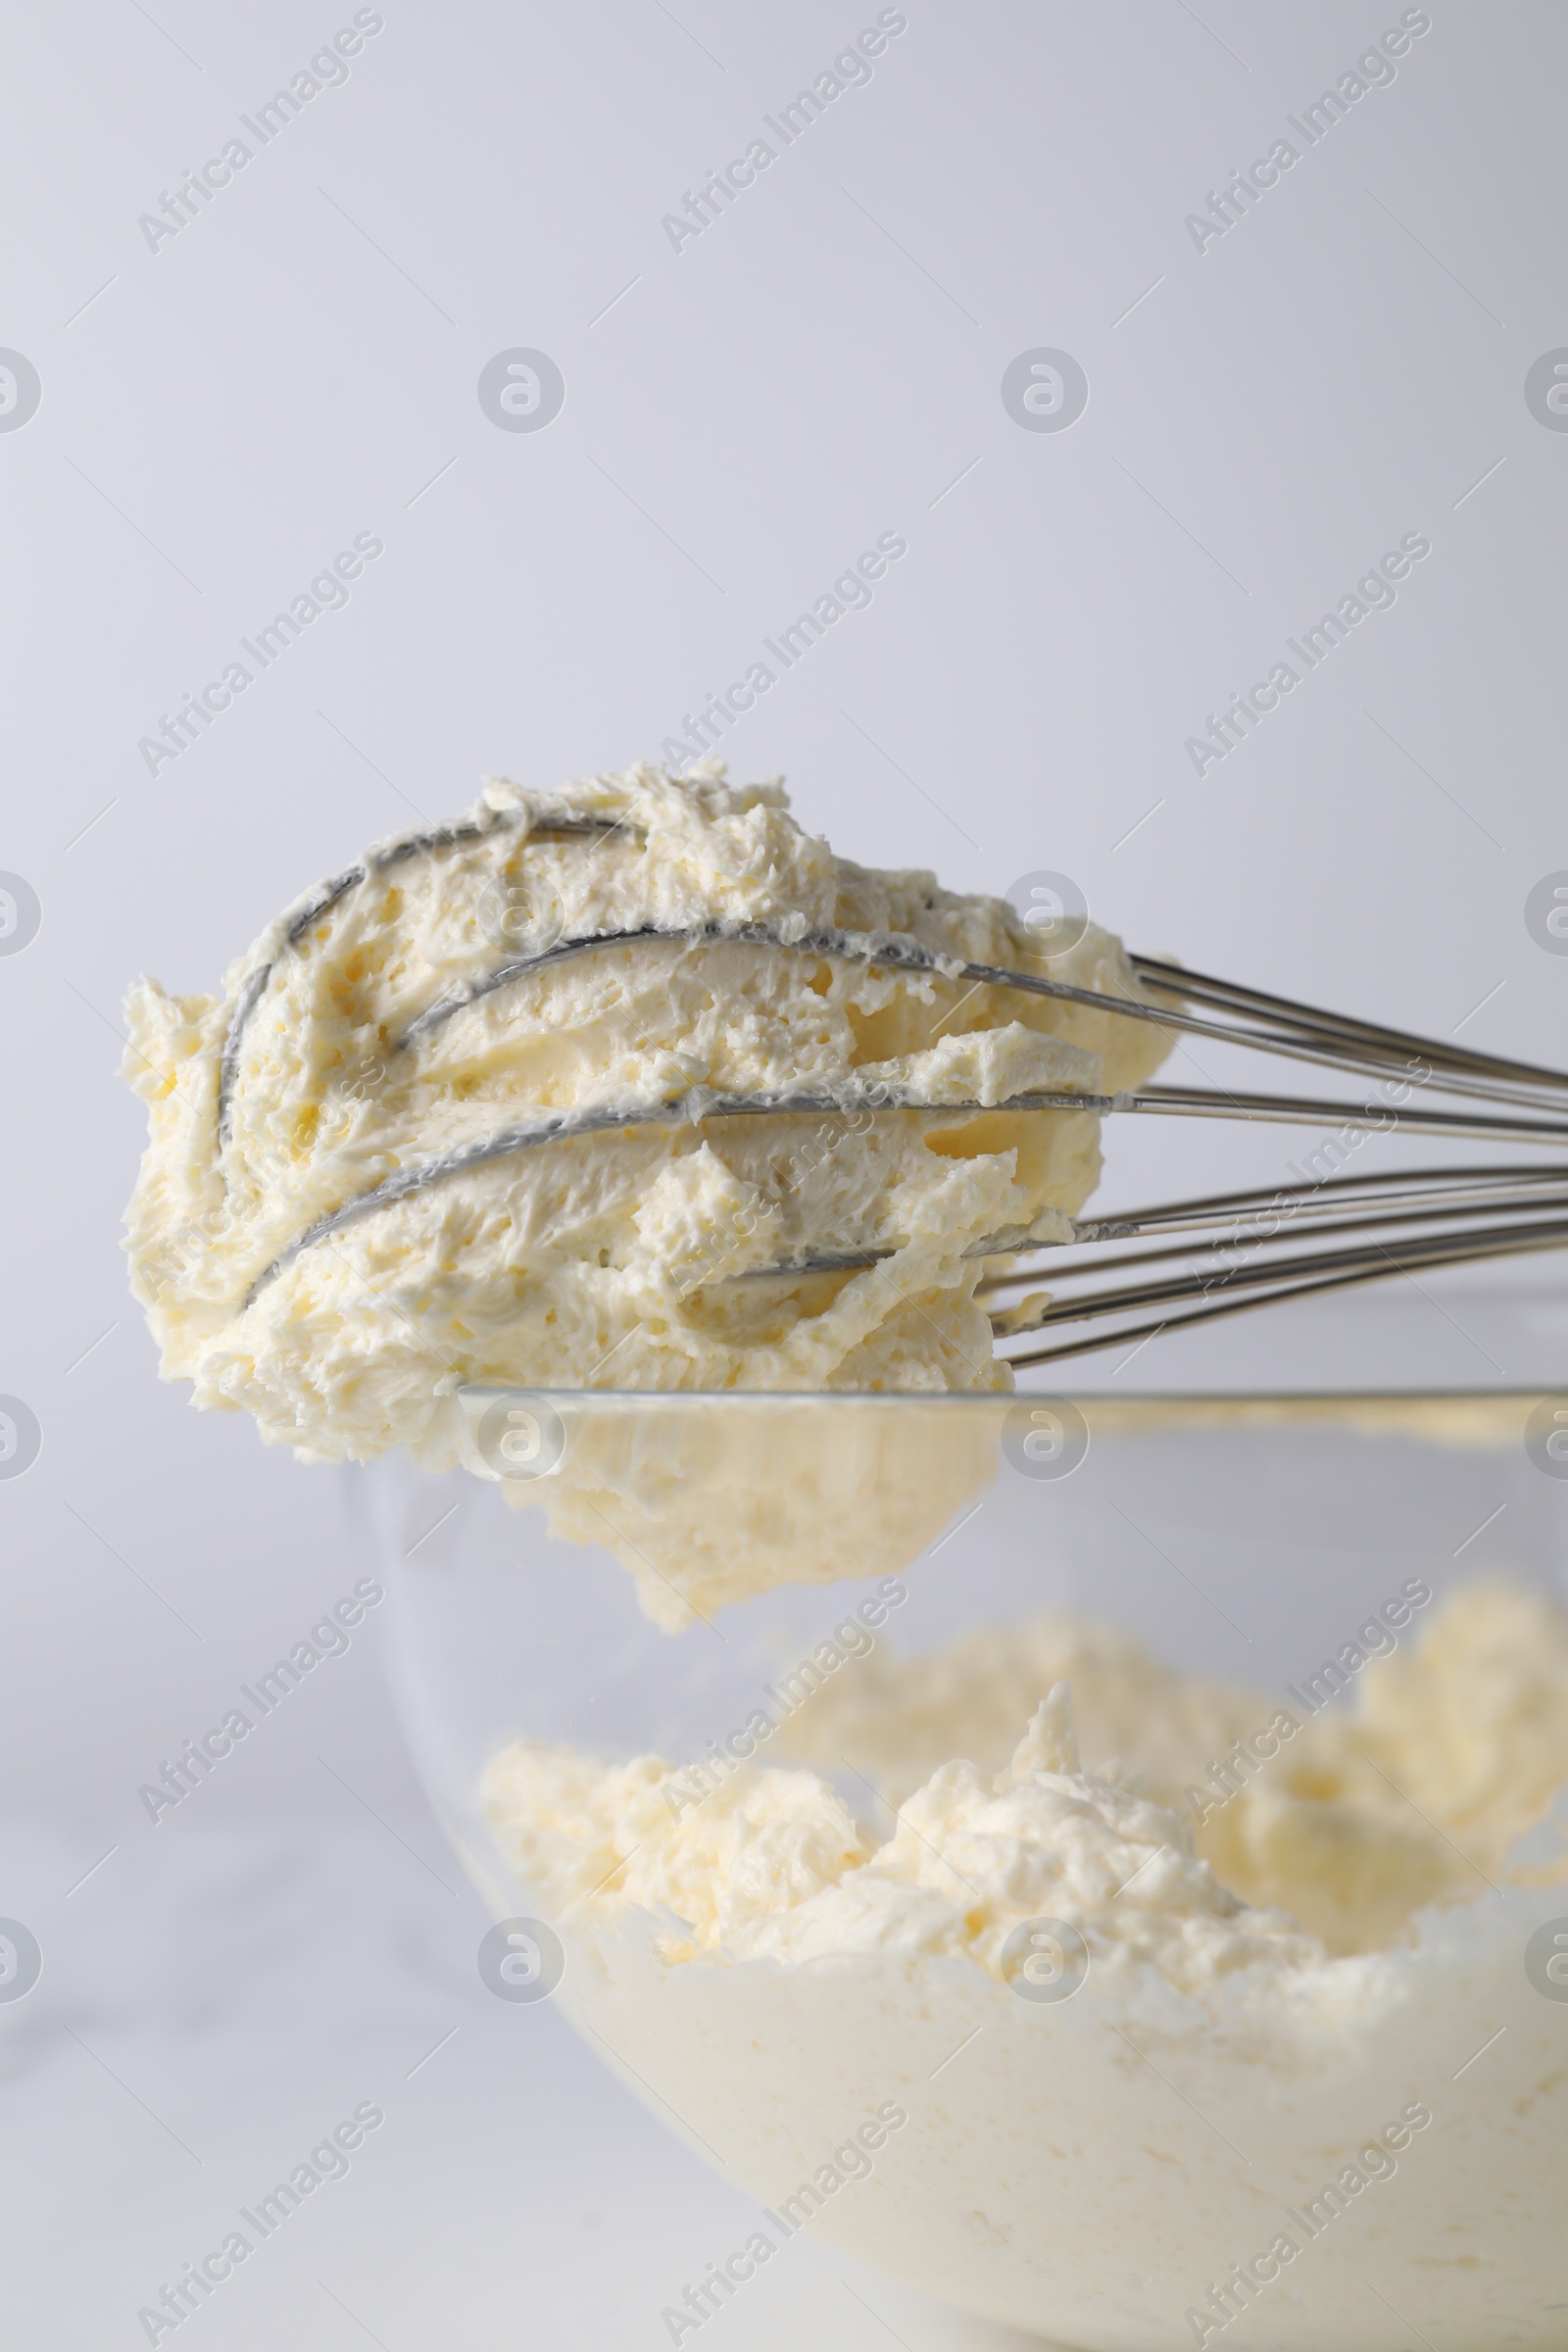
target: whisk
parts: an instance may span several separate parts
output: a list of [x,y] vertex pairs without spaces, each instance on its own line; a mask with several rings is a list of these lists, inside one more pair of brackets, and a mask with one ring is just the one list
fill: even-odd
[[[1168,1204],[1079,1227],[1048,1266],[1013,1269],[980,1284],[985,1299],[1051,1280],[1051,1298],[991,1311],[993,1331],[1003,1341],[1077,1323],[1100,1326],[1092,1332],[1007,1355],[1014,1368],[1034,1367],[1108,1347],[1142,1343],[1171,1330],[1296,1298],[1453,1265],[1556,1249],[1568,1245],[1568,1167],[1440,1168],[1419,1174],[1344,1176]],[[1112,1240],[1140,1240],[1193,1233],[1199,1240],[1084,1260],[1077,1251]],[[1321,1246],[1348,1233],[1362,1237],[1349,1247]],[[1165,1273],[1173,1261],[1186,1261],[1186,1271]],[[1101,1288],[1106,1274],[1128,1278]]]
[[[656,941],[748,945],[1022,992],[1154,1024],[1164,1031],[1383,1081],[1382,1103],[1207,1088],[1153,1087],[1106,1096],[1065,1091],[935,1104],[911,1089],[884,1083],[732,1095],[695,1087],[660,1101],[546,1111],[407,1167],[313,1222],[255,1281],[246,1304],[305,1250],[399,1200],[489,1162],[576,1137],[645,1126],[808,1115],[834,1120],[914,1109],[951,1121],[994,1111],[1205,1117],[1562,1148],[1568,1144],[1568,1074],[1350,1017],[1133,954],[1128,961],[1149,1002],[1144,1004],[1034,973],[943,956],[906,937],[815,930],[794,938],[763,922],[670,929],[653,925],[558,939],[535,954],[514,956],[422,1011],[393,1047],[410,1053],[469,1004],[566,959]],[[1553,1165],[1448,1166],[1418,1173],[1339,1176],[1160,1204],[1074,1224],[1069,1238],[1044,1243],[1018,1230],[989,1236],[966,1253],[973,1258],[1030,1257],[979,1285],[987,1302],[1051,1280],[1054,1295],[990,1308],[994,1333],[1004,1344],[1074,1324],[1098,1327],[1009,1355],[1014,1367],[1032,1366],[1271,1303],[1423,1270],[1558,1248],[1568,1242],[1568,1157]],[[735,1278],[749,1282],[867,1268],[893,1252],[839,1246],[824,1234],[772,1265]],[[254,972],[236,1003],[222,1054],[218,1126],[224,1142],[245,1031],[276,963]],[[283,935],[287,946],[368,874],[363,864],[319,888]],[[567,814],[535,820],[534,834],[603,833],[599,824]],[[395,860],[460,837],[458,827],[397,844]],[[1106,1244],[1154,1244],[1105,1256]]]

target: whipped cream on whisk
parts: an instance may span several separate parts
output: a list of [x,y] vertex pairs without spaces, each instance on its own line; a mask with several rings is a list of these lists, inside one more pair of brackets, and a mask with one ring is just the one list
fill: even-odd
[[[951,1391],[1007,1386],[975,1289],[994,1237],[1060,1238],[1101,1172],[1096,1110],[1008,1114],[1020,1095],[1099,1098],[1143,1081],[1169,1042],[1155,1024],[964,978],[962,962],[1041,970],[1034,938],[1003,901],[944,891],[929,872],[863,869],[798,826],[777,784],[732,785],[712,762],[680,779],[649,766],[541,792],[493,781],[465,818],[386,840],[275,918],[211,996],[176,997],[145,979],[130,994],[125,1076],[149,1104],[150,1140],[127,1220],[133,1284],[160,1346],[164,1376],[190,1381],[198,1405],[251,1411],[266,1438],[312,1457],[364,1458],[403,1443],[433,1464],[455,1458],[450,1397],[462,1387]],[[1053,979],[1143,1002],[1120,942],[1094,926],[1049,965]],[[782,1274],[824,1234],[858,1264]],[[807,1098],[812,1108],[720,1117],[722,1105]]]

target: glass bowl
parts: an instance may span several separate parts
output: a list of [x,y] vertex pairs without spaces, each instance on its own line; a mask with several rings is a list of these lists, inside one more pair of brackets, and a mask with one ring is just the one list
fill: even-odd
[[436,1477],[390,1458],[361,1476],[368,1535],[388,1584],[398,1704],[426,1788],[495,1916],[480,1971],[505,1999],[555,1998],[636,2094],[759,2200],[756,2230],[663,2318],[676,2342],[719,2313],[800,2227],[956,2305],[1072,2346],[1129,2352],[1200,2344],[1368,2352],[1568,2345],[1568,2297],[1558,2236],[1568,2193],[1568,1397],[1491,1394],[820,1396],[468,1392],[451,1405],[463,1469]]

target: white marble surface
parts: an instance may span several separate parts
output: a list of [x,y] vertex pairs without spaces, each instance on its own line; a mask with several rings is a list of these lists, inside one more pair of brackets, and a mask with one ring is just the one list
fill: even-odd
[[[148,2341],[137,2312],[205,2254],[362,2101],[380,2105],[386,2122],[179,2327],[157,2339],[217,2352],[520,2352],[548,2342],[590,2352],[651,2352],[669,2341],[660,2311],[754,2228],[755,2206],[686,2150],[608,2074],[552,2007],[502,2004],[482,1988],[473,1956],[487,1918],[430,1829],[411,1819],[397,1832],[365,1814],[344,1825],[282,1819],[225,1830],[169,1816],[142,1844],[123,1844],[70,1895],[92,1851],[60,1837],[6,1833],[1,1909],[30,1925],[44,1951],[44,1974],[26,1998],[0,2006],[0,2079],[4,2084],[5,2341],[32,2352],[109,2352]],[[717,2351],[1004,2352],[1029,2340],[949,2312],[812,2241],[804,2231],[700,2333]]]

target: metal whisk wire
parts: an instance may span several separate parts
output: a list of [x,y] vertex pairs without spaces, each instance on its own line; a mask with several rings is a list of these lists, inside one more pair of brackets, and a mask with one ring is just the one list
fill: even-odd
[[[1050,1281],[1048,1298],[992,1312],[993,1328],[1004,1342],[1074,1324],[1098,1326],[1092,1333],[1007,1354],[1014,1368],[1034,1367],[1257,1307],[1419,1271],[1568,1247],[1568,1170],[1564,1167],[1447,1168],[1427,1172],[1347,1177],[1172,1203],[1083,1226],[1042,1265],[1014,1266],[978,1286],[984,1299]],[[1103,1243],[1147,1238],[1160,1246],[1102,1255]],[[1128,1324],[1120,1319],[1152,1308],[1154,1318]],[[1348,1235],[1358,1237],[1351,1247],[1319,1247]],[[1158,1239],[1171,1232],[1199,1237],[1171,1244]],[[1190,1270],[1172,1276],[1163,1269],[1184,1260]]]

